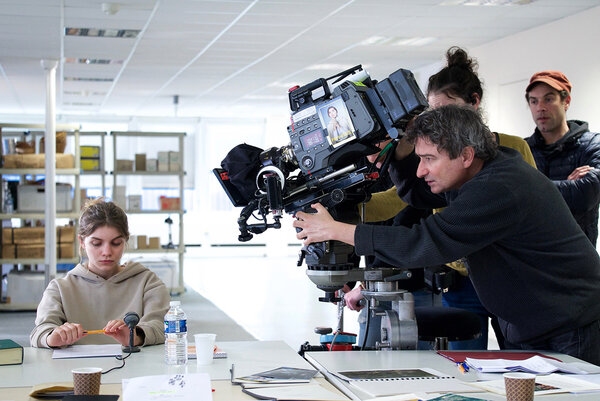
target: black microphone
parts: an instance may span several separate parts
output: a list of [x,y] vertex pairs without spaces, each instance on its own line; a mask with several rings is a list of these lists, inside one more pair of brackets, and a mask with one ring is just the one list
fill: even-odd
[[140,318],[138,314],[134,312],[127,312],[124,318],[124,323],[131,329],[135,328],[135,327],[139,322]]
[[134,331],[136,326],[139,322],[140,318],[136,312],[127,312],[123,320],[125,324],[129,327],[130,334],[129,339],[129,346],[123,346],[122,349],[123,352],[132,353],[141,351],[138,346],[134,346]]

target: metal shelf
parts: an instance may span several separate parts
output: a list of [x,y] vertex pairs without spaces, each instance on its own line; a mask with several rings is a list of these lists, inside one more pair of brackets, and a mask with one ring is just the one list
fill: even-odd
[[[45,169],[36,169],[14,168],[0,168],[0,175],[45,175],[46,173]],[[56,175],[80,175],[80,170],[76,168],[64,169],[55,169]]]
[[185,251],[185,247],[181,247],[177,246],[179,247],[167,249],[163,248],[155,249],[130,249],[125,251],[125,253],[136,254],[146,253],[151,254],[159,253],[160,254],[183,254]]
[[185,214],[185,210],[126,210],[124,211],[128,214],[178,214],[180,215]]

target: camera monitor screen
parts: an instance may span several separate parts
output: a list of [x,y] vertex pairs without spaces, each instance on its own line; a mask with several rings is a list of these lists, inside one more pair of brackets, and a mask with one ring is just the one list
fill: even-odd
[[304,150],[306,150],[322,144],[325,142],[325,137],[324,139],[323,131],[319,129],[302,136],[300,139]]
[[356,138],[355,129],[351,120],[346,106],[341,97],[337,97],[319,107],[319,116],[323,127],[326,127],[329,140],[332,146],[336,147],[341,145]]

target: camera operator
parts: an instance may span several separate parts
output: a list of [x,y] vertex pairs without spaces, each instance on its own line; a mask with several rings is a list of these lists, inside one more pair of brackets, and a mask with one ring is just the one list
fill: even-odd
[[404,145],[398,148],[390,172],[400,194],[408,203],[421,208],[445,208],[410,228],[395,226],[352,225],[335,221],[322,205],[314,203],[315,214],[299,212],[293,226],[302,229],[296,236],[306,244],[330,240],[338,240],[354,246],[358,255],[374,255],[398,267],[418,267],[448,263],[466,255],[468,273],[484,307],[498,317],[507,349],[549,350],[567,354],[600,365],[600,257],[576,222],[553,183],[524,161],[517,151],[497,145],[478,113],[470,108],[449,105],[428,111],[417,117],[401,142],[415,144],[415,151]]
[[[447,65],[438,72],[430,77],[427,90],[427,96],[430,107],[434,108],[450,104],[454,104],[473,108],[481,114],[481,101],[483,97],[483,86],[476,72],[477,63],[474,59],[469,57],[465,50],[458,47],[450,47],[446,53]],[[481,325],[481,336],[477,339],[454,342],[449,343],[449,349],[487,349],[488,344],[488,318],[491,319],[493,328],[500,347],[503,348],[503,338],[498,326],[496,318],[483,307],[468,276],[466,267],[462,261],[457,261],[445,265],[426,268],[428,275],[428,279],[434,287],[437,283],[436,275],[442,273],[444,280],[453,284],[448,288],[433,288],[434,293],[444,289],[441,296],[443,305],[467,310],[476,314],[479,318]],[[372,222],[379,218],[387,219],[390,213],[397,213],[408,205],[398,197],[396,188],[392,186],[390,190],[373,194],[372,199],[366,204],[365,221]],[[520,137],[493,132],[493,137],[498,144],[518,150],[526,162],[535,167],[535,161],[527,143]],[[421,296],[415,298],[415,306],[427,306],[432,304],[427,298]],[[360,289],[356,289],[353,293],[347,295],[349,305],[355,297],[361,298]],[[412,272],[420,272],[420,278],[423,283],[423,273],[421,269],[417,269]],[[380,330],[369,330],[377,333]]]

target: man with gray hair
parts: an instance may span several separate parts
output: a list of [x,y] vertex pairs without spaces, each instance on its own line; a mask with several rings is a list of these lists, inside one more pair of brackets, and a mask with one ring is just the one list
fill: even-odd
[[373,255],[398,267],[414,268],[451,262],[467,255],[469,275],[483,305],[498,318],[508,349],[550,350],[567,354],[600,365],[600,257],[575,221],[555,185],[542,174],[525,162],[516,150],[497,146],[478,113],[470,109],[449,105],[428,111],[417,117],[398,147],[390,172],[401,197],[410,204],[423,208],[446,208],[410,228],[397,226],[352,225],[335,221],[321,204],[314,204],[315,214],[299,212],[293,226],[302,229],[296,236],[307,244],[321,241],[336,240],[354,245],[358,255]]

